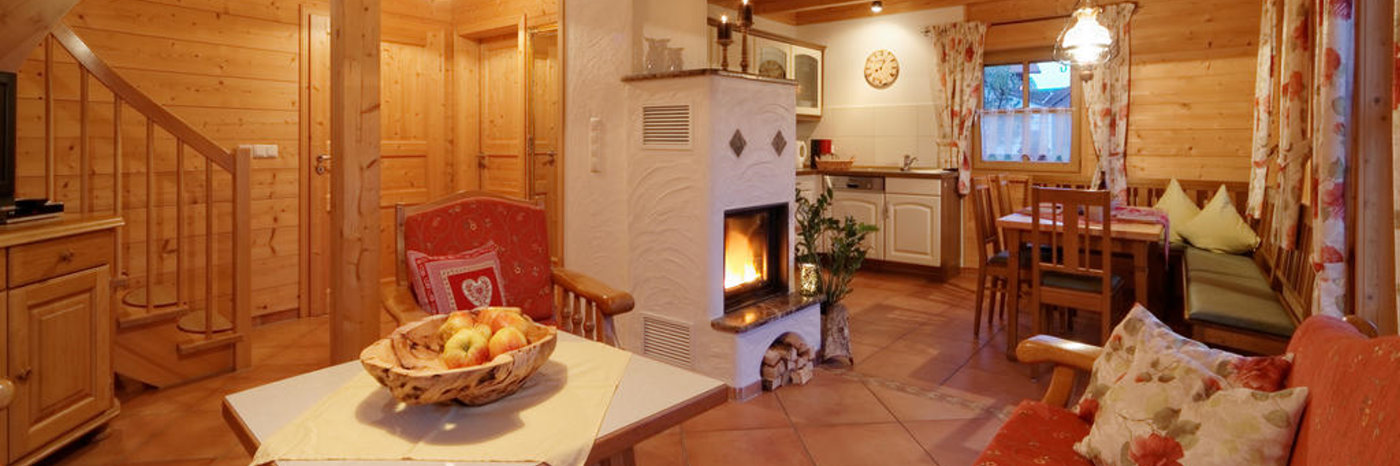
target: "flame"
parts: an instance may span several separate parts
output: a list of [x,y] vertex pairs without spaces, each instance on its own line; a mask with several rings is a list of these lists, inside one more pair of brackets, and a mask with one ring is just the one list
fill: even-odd
[[731,230],[726,232],[725,249],[725,271],[724,286],[727,290],[758,281],[762,278],[757,269],[757,265],[753,248],[748,237],[737,231]]

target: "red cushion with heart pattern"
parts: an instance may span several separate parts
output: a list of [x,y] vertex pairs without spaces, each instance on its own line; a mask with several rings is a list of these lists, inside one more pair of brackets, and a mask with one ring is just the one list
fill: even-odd
[[407,251],[407,259],[416,272],[411,276],[415,292],[423,309],[432,314],[441,314],[459,310],[467,310],[485,306],[504,306],[507,302],[495,244],[489,243],[478,248],[461,253],[442,256],[430,256],[417,251]]

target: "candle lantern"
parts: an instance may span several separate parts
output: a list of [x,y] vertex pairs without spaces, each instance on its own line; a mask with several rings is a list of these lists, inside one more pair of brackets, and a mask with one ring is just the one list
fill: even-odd
[[812,263],[800,263],[799,266],[800,291],[803,296],[812,296],[816,294],[819,279],[817,265]]

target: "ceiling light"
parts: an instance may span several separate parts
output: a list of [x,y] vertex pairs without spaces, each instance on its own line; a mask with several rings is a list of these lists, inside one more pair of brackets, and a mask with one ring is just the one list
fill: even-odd
[[883,4],[881,0],[876,0],[871,3],[870,8],[872,13],[878,13],[882,12],[883,8]]
[[1092,78],[1093,73],[1092,68],[1108,61],[1116,55],[1117,49],[1114,45],[1111,32],[1099,22],[1098,16],[1102,9],[1086,5],[1075,11],[1055,43],[1054,59],[1079,68],[1082,79],[1087,80]]

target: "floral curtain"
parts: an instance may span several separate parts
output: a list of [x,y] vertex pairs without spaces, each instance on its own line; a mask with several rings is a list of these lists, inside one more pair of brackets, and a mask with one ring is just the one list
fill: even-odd
[[1259,48],[1257,58],[1253,121],[1252,155],[1249,191],[1246,213],[1249,217],[1257,219],[1262,215],[1270,158],[1274,155],[1277,146],[1273,138],[1274,91],[1276,84],[1276,28],[1278,4],[1277,0],[1266,0],[1263,5],[1260,24]]
[[1346,185],[1347,167],[1352,157],[1350,149],[1351,115],[1355,65],[1355,36],[1354,3],[1349,0],[1326,0],[1320,12],[1315,71],[1316,83],[1313,110],[1313,168],[1314,194],[1312,261],[1317,274],[1314,302],[1317,313],[1341,317],[1347,308],[1346,266],[1344,253],[1347,249],[1346,202]]
[[1295,246],[1305,166],[1311,155],[1312,146],[1309,140],[1309,109],[1312,75],[1312,0],[1284,0],[1283,24],[1282,33],[1284,37],[1280,61],[1280,90],[1278,116],[1278,155],[1275,160],[1276,183],[1273,190],[1274,201],[1270,233],[1274,243],[1285,249],[1291,249]]
[[958,188],[960,194],[968,194],[971,189],[971,164],[972,132],[982,100],[982,74],[984,43],[986,25],[978,22],[963,22],[931,26],[929,30],[936,50],[934,62],[941,91],[936,94],[937,106],[941,113],[936,120],[939,133],[946,140],[955,142],[955,155],[959,171]]
[[1126,171],[1124,159],[1126,144],[1129,92],[1130,32],[1129,22],[1135,6],[1130,3],[1122,3],[1103,7],[1099,17],[1102,24],[1112,32],[1118,52],[1115,57],[1094,70],[1094,75],[1084,86],[1084,95],[1095,150],[1098,155],[1098,166],[1091,185],[1097,186],[1103,181],[1117,202],[1126,203]]

